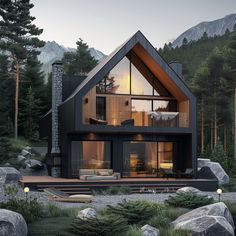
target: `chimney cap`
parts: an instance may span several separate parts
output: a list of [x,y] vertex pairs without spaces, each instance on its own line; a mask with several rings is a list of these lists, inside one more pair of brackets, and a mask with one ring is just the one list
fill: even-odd
[[52,65],[62,65],[63,64],[62,61],[56,60],[58,61],[53,62]]

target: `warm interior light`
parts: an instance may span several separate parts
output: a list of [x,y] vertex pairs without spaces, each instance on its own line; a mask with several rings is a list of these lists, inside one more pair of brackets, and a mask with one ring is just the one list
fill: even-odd
[[220,189],[217,189],[217,193],[220,194],[222,193],[222,189],[218,188]]
[[24,190],[25,193],[28,193],[29,192],[29,188],[27,187],[25,187]]

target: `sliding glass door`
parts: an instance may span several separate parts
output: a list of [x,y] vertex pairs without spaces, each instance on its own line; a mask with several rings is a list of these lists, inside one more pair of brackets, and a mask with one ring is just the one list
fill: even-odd
[[141,142],[131,141],[129,142],[123,142],[123,177],[158,177],[160,168],[167,169],[173,169],[174,143],[172,142]]

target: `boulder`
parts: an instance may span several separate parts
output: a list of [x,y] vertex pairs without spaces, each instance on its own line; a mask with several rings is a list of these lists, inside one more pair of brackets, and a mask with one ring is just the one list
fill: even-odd
[[26,146],[24,149],[28,151],[31,151],[33,149],[29,146]]
[[175,192],[178,194],[184,193],[188,193],[190,192],[200,196],[203,196],[210,199],[213,197],[207,195],[198,189],[193,187],[184,187],[179,189]]
[[202,191],[199,190],[199,189],[192,187],[184,187],[179,189],[175,192],[178,194],[182,193],[191,192],[196,194],[203,195]]
[[143,234],[143,236],[159,236],[160,234],[159,229],[158,229],[147,224],[145,225],[141,228],[141,230]]
[[210,236],[223,236],[221,235],[228,236],[234,236],[234,231],[232,227],[224,217],[220,216],[213,216],[208,215],[204,216],[191,219],[185,220],[187,221],[180,222],[174,225],[174,229],[183,229],[187,230],[191,232],[193,236],[203,236],[201,235]]
[[44,167],[43,163],[37,160],[33,159],[25,161],[25,164],[30,168],[34,170],[40,170],[44,168]]
[[8,210],[4,209],[0,209],[0,235],[3,236],[27,236],[27,225],[23,217],[18,213]]
[[86,209],[79,211],[78,215],[76,216],[79,218],[84,220],[94,218],[96,218],[97,213],[96,212],[93,208],[86,208]]
[[0,183],[4,184],[13,183],[18,183],[18,181],[22,179],[22,176],[20,172],[14,168],[12,167],[0,167]]
[[173,220],[172,225],[180,225],[184,222],[187,221],[192,220],[195,218],[200,218],[204,216],[220,216],[225,218],[231,226],[233,228],[235,228],[233,219],[231,214],[229,210],[226,205],[222,202],[217,202],[219,203],[216,203],[200,207],[184,214],[179,217],[174,221]]
[[26,157],[30,156],[31,154],[28,150],[24,149],[22,149],[21,154],[22,155]]
[[216,178],[218,181],[220,185],[226,184],[229,183],[229,176],[218,162],[213,162],[208,159],[198,159],[198,167],[200,167],[200,168],[198,172],[198,178]]
[[197,160],[198,168],[202,168],[203,166],[207,166],[207,162],[208,163],[212,161],[209,159],[202,158],[198,158]]
[[17,158],[18,161],[22,161],[26,159],[26,156],[20,155],[18,155]]

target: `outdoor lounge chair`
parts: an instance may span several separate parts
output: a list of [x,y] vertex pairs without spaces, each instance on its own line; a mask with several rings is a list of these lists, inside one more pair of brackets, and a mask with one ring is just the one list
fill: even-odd
[[92,201],[92,197],[91,195],[79,194],[74,195],[70,195],[64,192],[54,188],[47,188],[43,191],[49,194],[52,200],[56,201],[65,202],[73,202],[90,203]]

